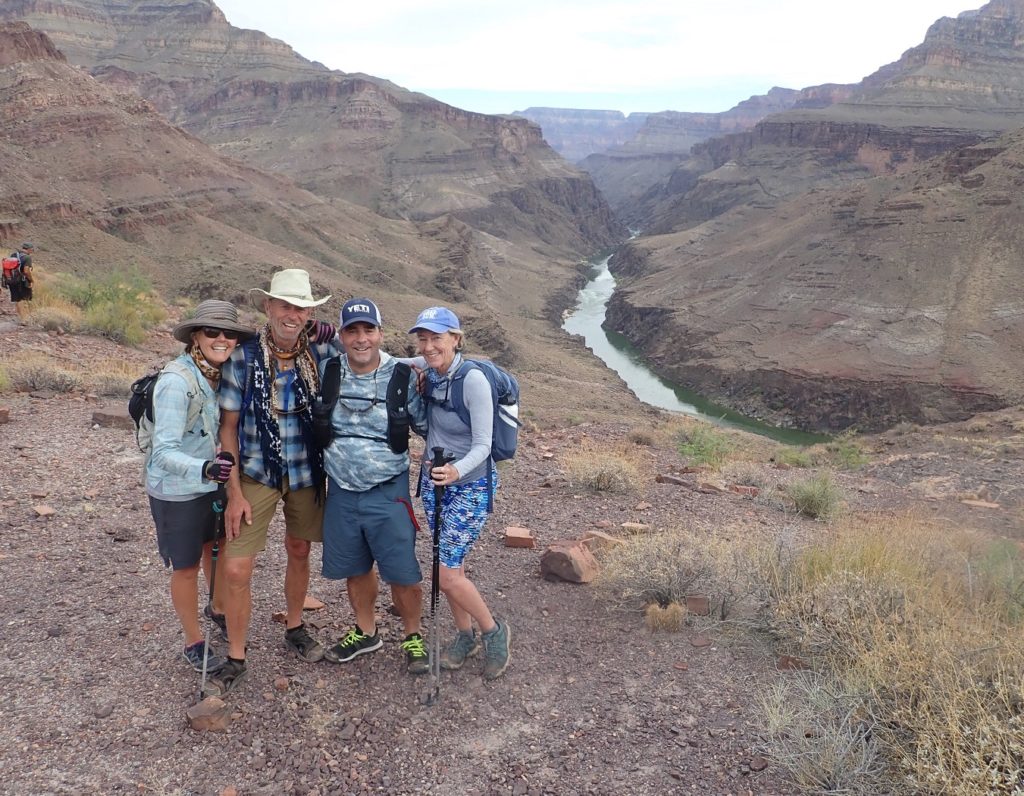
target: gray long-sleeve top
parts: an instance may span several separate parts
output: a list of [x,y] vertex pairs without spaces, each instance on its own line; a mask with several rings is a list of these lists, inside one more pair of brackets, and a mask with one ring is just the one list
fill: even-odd
[[463,363],[461,355],[457,354],[448,372],[433,389],[428,406],[428,429],[426,443],[425,457],[429,460],[433,447],[442,447],[447,455],[455,455],[453,463],[459,474],[458,484],[475,480],[487,475],[487,461],[490,454],[493,423],[493,406],[490,387],[486,377],[477,369],[469,370],[463,378],[463,400],[470,414],[471,427],[466,426],[455,411],[443,408],[452,404],[447,401],[451,386],[451,377],[457,374]]

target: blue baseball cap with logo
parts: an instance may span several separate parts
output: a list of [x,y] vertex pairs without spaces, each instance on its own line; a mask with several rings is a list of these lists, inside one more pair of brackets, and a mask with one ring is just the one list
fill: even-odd
[[346,302],[342,307],[339,318],[339,326],[343,329],[357,322],[365,322],[377,327],[382,327],[382,321],[379,309],[374,302],[366,298],[353,298]]
[[409,333],[422,329],[437,333],[442,333],[450,331],[461,331],[460,322],[457,316],[449,308],[437,306],[425,309],[419,315],[413,327],[409,329]]

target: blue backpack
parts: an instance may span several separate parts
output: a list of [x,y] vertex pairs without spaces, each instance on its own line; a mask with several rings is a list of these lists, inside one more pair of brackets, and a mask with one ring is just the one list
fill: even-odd
[[440,404],[444,409],[455,412],[465,425],[471,426],[470,414],[463,397],[464,388],[463,379],[471,370],[479,370],[484,374],[490,386],[493,405],[493,419],[491,449],[488,465],[488,512],[493,511],[493,487],[490,462],[504,461],[514,457],[518,441],[518,432],[523,423],[518,419],[520,390],[518,382],[510,373],[489,360],[465,359],[452,378],[449,399],[450,407]]

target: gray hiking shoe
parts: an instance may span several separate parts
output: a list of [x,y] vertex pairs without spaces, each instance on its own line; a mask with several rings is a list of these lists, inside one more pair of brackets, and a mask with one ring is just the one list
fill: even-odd
[[376,631],[373,635],[366,634],[357,626],[351,630],[338,642],[325,652],[324,656],[330,663],[346,663],[360,655],[376,651],[382,647],[383,643]]
[[440,659],[440,667],[447,670],[457,670],[461,668],[467,659],[477,654],[481,648],[481,643],[474,630],[465,631],[459,631],[447,649],[442,652]]
[[203,667],[204,651],[206,656],[206,668],[207,674],[212,674],[217,672],[225,665],[226,659],[215,654],[212,649],[207,647],[204,641],[201,640],[190,646],[185,647],[183,651],[183,656],[186,660],[196,672],[203,672]]
[[510,629],[507,623],[496,619],[496,628],[490,632],[481,634],[485,655],[485,662],[483,676],[485,680],[493,680],[503,674],[510,661],[510,642],[511,636]]
[[310,635],[304,623],[297,627],[287,630],[285,636],[285,645],[294,652],[301,659],[307,662],[314,663],[320,661],[324,656],[324,648],[317,640]]
[[207,679],[203,691],[203,696],[208,697],[212,696],[221,697],[230,692],[245,676],[247,672],[245,660],[234,660],[229,658],[218,672]]

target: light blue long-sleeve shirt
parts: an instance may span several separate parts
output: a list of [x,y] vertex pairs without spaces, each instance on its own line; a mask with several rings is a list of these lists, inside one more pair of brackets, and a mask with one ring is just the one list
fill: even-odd
[[[195,377],[194,382],[173,371],[162,372],[155,385],[153,396],[153,413],[154,421],[151,455],[146,466],[146,486],[148,494],[161,500],[187,500],[216,489],[217,484],[204,478],[202,471],[203,464],[216,457],[219,414],[217,395],[188,354],[183,354],[174,361],[190,369]],[[202,411],[192,428],[186,428],[189,401],[202,401]]]

